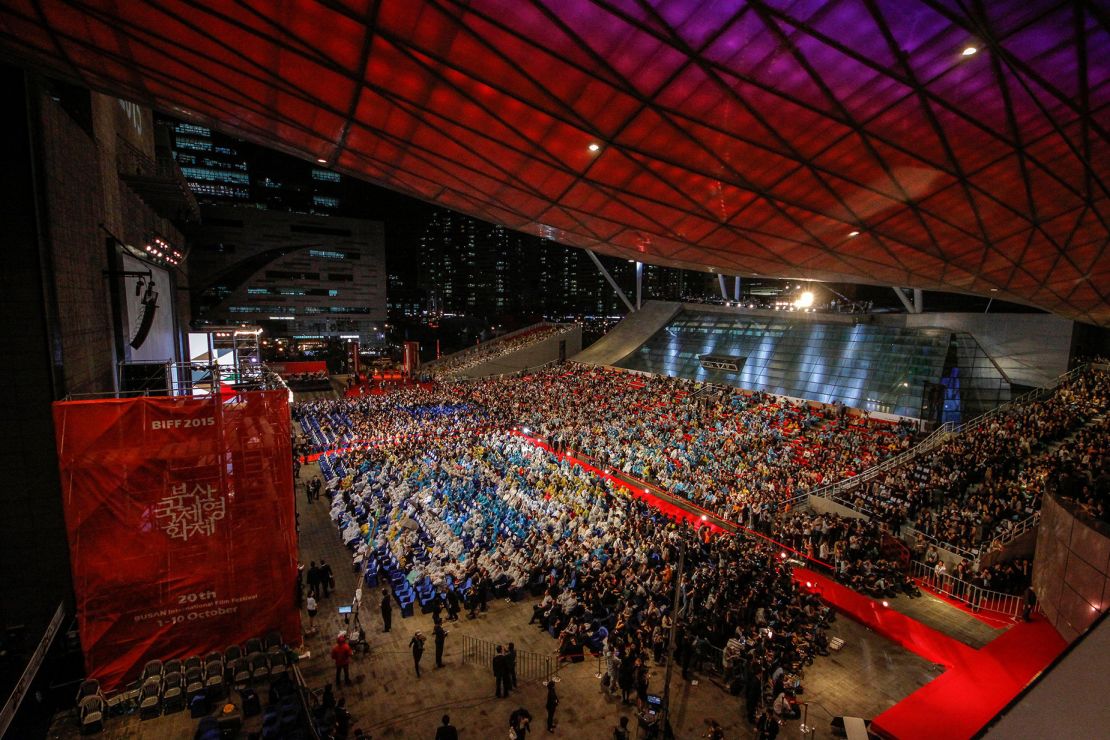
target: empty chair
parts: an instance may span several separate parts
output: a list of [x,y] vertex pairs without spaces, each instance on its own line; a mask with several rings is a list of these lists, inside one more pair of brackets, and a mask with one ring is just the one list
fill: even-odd
[[205,686],[205,680],[203,670],[198,666],[193,666],[186,669],[185,674],[185,690],[187,700],[191,701],[193,697],[204,690]]
[[79,720],[81,732],[85,734],[102,731],[105,712],[105,701],[97,692],[83,697],[79,703]]
[[144,681],[140,690],[139,699],[140,719],[150,719],[160,716],[162,712],[161,695],[161,676],[151,676]]
[[267,652],[277,652],[281,650],[283,643],[280,633],[276,631],[271,631],[266,635],[264,643]]
[[163,711],[167,713],[184,710],[185,706],[184,681],[181,673],[176,672],[166,674],[163,683],[162,697]]
[[191,656],[185,660],[183,664],[183,673],[187,673],[189,669],[194,668],[203,669],[203,663],[200,656]]
[[208,653],[203,662],[204,666],[206,666],[211,663],[215,661],[222,663],[224,662],[224,654],[218,650]]
[[163,674],[163,665],[161,660],[150,660],[145,665],[139,681],[144,684],[150,677],[161,677]]
[[247,660],[243,658],[240,658],[229,664],[229,669],[231,677],[232,683],[237,686],[249,683],[251,676],[250,666]]
[[287,674],[288,668],[288,659],[284,652],[277,652],[269,654],[270,662],[269,672],[271,679],[277,679]]
[[162,673],[164,677],[172,673],[183,673],[184,671],[182,661],[178,659],[172,659],[164,663]]
[[222,660],[213,660],[206,665],[204,681],[206,690],[210,699],[213,698],[222,697],[225,693],[226,688],[225,675],[225,668]]
[[232,645],[227,647],[224,653],[224,658],[225,664],[229,665],[234,661],[242,657],[243,653],[241,648],[237,645]]
[[256,637],[247,640],[244,646],[245,653],[249,656],[254,653],[265,652],[263,641]]
[[79,707],[83,699],[90,696],[99,695],[100,693],[100,688],[99,681],[95,679],[86,679],[80,684],[77,696],[77,703]]
[[270,669],[269,658],[267,654],[258,652],[253,654],[249,657],[251,681],[266,680],[270,675]]

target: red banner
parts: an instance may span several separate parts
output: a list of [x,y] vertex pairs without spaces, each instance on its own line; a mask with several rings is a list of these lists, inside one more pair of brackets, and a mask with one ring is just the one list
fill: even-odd
[[325,361],[292,361],[283,363],[268,363],[267,367],[273,371],[281,375],[290,375],[314,373],[327,373],[327,366]]
[[279,630],[286,643],[300,644],[300,623],[295,598],[297,556],[288,400],[284,391],[243,392],[231,398],[161,397],[54,403],[54,416],[78,619],[87,672],[109,688],[136,678],[147,659],[187,658]]

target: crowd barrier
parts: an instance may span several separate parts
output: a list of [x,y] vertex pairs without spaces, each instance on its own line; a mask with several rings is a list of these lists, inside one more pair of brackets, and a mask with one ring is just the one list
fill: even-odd
[[919,561],[912,561],[911,566],[911,573],[914,579],[923,588],[966,605],[976,611],[985,611],[1003,615],[1016,620],[1021,614],[1024,607],[1024,597],[984,589],[946,573],[938,574],[935,568]]
[[[516,655],[516,675],[519,680],[547,680],[557,672],[557,662],[553,655],[517,650]],[[462,639],[463,663],[476,665],[492,670],[492,662],[497,652],[498,643],[463,634]]]

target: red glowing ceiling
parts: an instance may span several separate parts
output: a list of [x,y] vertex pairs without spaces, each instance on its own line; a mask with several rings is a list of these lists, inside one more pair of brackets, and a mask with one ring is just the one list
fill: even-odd
[[723,272],[851,281],[978,293],[1032,304],[1071,317],[1110,326],[1110,228],[1110,11],[1097,0],[756,0],[381,0],[250,2],[8,0],[0,10],[0,42],[11,56],[102,90],[311,158],[351,174],[488,220],[601,252],[650,262]]

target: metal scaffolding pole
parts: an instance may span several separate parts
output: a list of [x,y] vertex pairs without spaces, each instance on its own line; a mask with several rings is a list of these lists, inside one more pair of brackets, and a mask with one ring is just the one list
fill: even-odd
[[623,291],[615,281],[609,272],[602,264],[594,252],[589,249],[585,249],[585,251],[624,304],[626,305],[630,312],[634,312],[636,309]]

